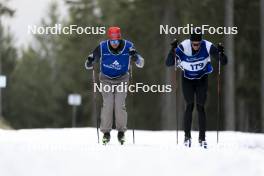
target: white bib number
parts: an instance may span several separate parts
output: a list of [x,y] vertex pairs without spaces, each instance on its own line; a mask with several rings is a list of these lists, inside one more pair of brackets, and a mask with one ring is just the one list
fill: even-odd
[[193,62],[189,62],[183,61],[180,63],[181,67],[185,70],[192,71],[199,71],[203,69],[204,69],[204,68],[208,62],[208,59],[206,59],[202,61]]

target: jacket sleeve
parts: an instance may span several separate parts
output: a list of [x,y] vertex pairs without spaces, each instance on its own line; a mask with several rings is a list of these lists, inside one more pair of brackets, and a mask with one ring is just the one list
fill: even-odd
[[227,56],[223,53],[220,54],[220,57],[219,56],[219,52],[217,48],[217,47],[212,44],[210,48],[210,54],[213,58],[217,59],[218,62],[220,58],[220,64],[221,63],[222,65],[226,65],[228,62]]
[[134,46],[131,47],[135,52],[136,53],[131,56],[131,58],[132,56],[135,61],[135,65],[139,68],[143,68],[144,66],[144,59],[137,51]]
[[86,69],[89,70],[93,68],[93,64],[96,62],[98,62],[101,56],[101,50],[100,45],[96,47],[91,54],[86,57],[85,66]]
[[[169,52],[167,56],[166,61],[165,63],[167,64],[165,65],[169,67],[170,66],[175,66],[175,60],[176,60],[180,59],[177,57],[177,51],[180,51],[176,48],[174,49],[172,48]],[[178,49],[179,47],[183,52],[183,47],[180,43],[180,45],[178,45]]]

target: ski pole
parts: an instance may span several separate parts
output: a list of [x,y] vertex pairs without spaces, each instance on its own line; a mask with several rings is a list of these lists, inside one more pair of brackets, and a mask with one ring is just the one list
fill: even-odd
[[[173,55],[175,59],[175,103],[177,106],[177,69],[178,65],[177,64],[177,60],[175,51],[174,50]],[[178,118],[177,113],[177,109],[175,106],[175,111],[176,111],[175,113],[176,117],[176,142],[178,145]],[[174,39],[171,43],[170,45],[174,48],[177,48],[178,46],[178,40],[176,39]]]
[[[133,119],[132,124],[132,128],[133,140],[133,144],[135,144],[135,131],[134,133],[135,129],[134,131],[135,127],[135,120],[133,117],[132,121]],[[133,67],[131,62],[130,71],[131,85],[133,85]],[[132,104],[131,102],[132,106],[131,107],[132,111],[130,112],[133,112],[133,102],[134,104],[133,95],[134,97],[133,92],[131,92],[132,98],[131,96],[131,100]]]
[[[175,103],[177,106],[177,67],[175,67]],[[175,111],[176,119],[176,142],[178,146],[178,121],[177,108],[175,108],[176,112]],[[175,61],[176,63],[176,58]]]
[[[94,106],[94,111],[96,119],[96,123],[97,133],[97,140],[99,144],[99,119],[97,113],[97,106],[96,101],[97,97],[96,99],[96,93],[94,89],[93,91],[93,95],[94,103],[93,101],[94,105],[93,108]],[[93,88],[96,82],[95,75],[95,71],[93,67],[92,71],[93,69]]]
[[[218,100],[217,115],[217,145],[219,141],[219,124],[221,109],[221,98],[220,100],[221,96],[220,98],[221,88],[220,86],[221,82],[221,64],[220,60],[221,58],[221,54],[219,51],[218,55],[219,59],[218,57],[218,71],[217,82],[217,86],[218,92],[217,90],[218,96]],[[222,44],[220,43],[217,45],[221,46]]]

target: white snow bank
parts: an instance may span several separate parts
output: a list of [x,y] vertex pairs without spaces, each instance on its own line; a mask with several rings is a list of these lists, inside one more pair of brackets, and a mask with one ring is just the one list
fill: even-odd
[[179,145],[176,145],[176,135],[175,131],[135,131],[136,145],[132,144],[132,131],[126,132],[127,143],[123,146],[119,145],[116,138],[117,132],[113,131],[111,134],[112,138],[110,143],[107,147],[97,143],[96,129],[92,128],[80,128],[76,129],[46,129],[24,130],[0,130],[0,176],[92,176],[96,175],[123,176],[133,176],[144,175],[159,176],[163,175],[214,176],[264,176],[264,135],[235,132],[220,132],[220,143],[216,144],[216,132],[207,132],[208,150],[203,149],[198,146],[198,132],[192,132],[193,142],[193,148],[187,148],[182,145],[183,139],[183,133],[179,131]]

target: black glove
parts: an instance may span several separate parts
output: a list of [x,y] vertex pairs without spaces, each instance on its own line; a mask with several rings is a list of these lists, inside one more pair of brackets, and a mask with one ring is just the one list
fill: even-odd
[[225,54],[224,53],[224,47],[220,42],[217,47],[218,51],[220,55],[219,56],[221,57],[219,57],[221,65],[226,65],[228,61],[227,62],[227,58]]
[[137,58],[137,53],[135,49],[136,48],[131,47],[129,50],[129,55],[131,56],[131,60],[135,62],[137,61],[138,57]]
[[136,48],[131,47],[129,50],[129,55],[131,56],[135,56],[137,53],[135,49]]
[[176,39],[174,39],[170,44],[172,48],[173,49],[177,48],[178,44],[178,40]]
[[92,55],[89,55],[87,59],[89,62],[93,62],[94,59]]
[[92,55],[89,55],[85,63],[85,68],[88,70],[93,68],[93,63],[94,59]]
[[93,63],[87,60],[86,60],[85,64],[85,68],[88,70],[93,68]]
[[224,47],[220,42],[217,47],[219,53],[223,54],[224,52]]

